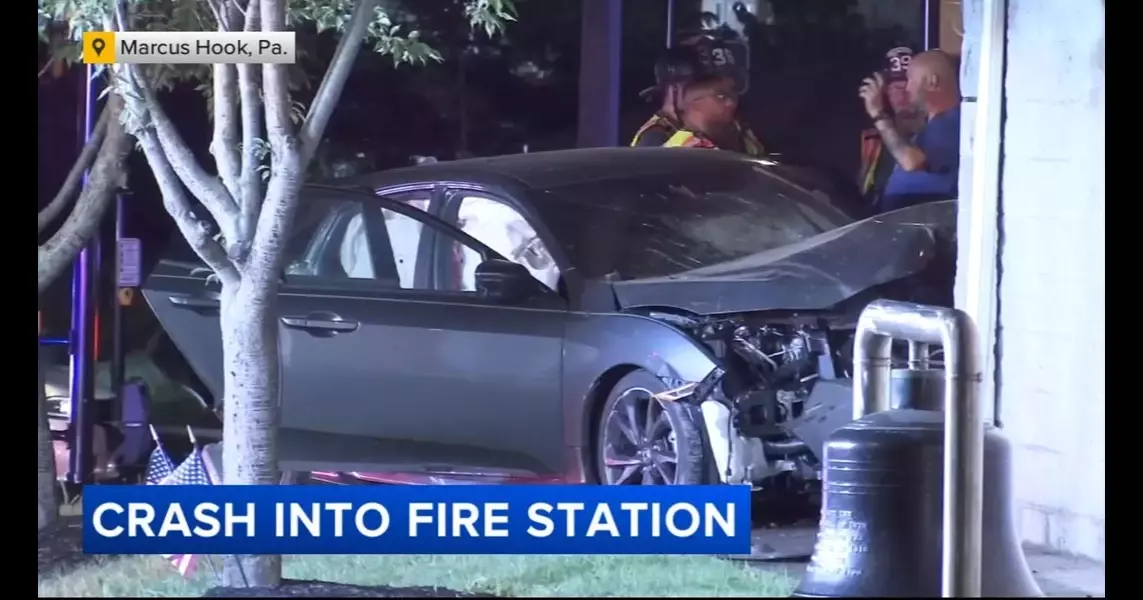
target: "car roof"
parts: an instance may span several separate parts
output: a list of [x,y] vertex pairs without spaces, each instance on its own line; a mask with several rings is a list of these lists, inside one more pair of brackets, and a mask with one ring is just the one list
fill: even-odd
[[534,190],[621,177],[632,177],[660,173],[697,172],[729,163],[752,163],[754,159],[741,154],[700,149],[668,148],[627,148],[623,147],[561,150],[449,161],[394,169],[360,176],[337,183],[374,189],[426,181],[463,182]]

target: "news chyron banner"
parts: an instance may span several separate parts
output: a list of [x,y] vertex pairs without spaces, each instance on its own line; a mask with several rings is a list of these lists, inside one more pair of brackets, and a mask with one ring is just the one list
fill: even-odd
[[742,555],[751,550],[750,486],[615,486],[569,485],[439,486],[364,486],[310,485],[306,486],[91,486],[85,490],[83,547],[89,554],[432,554],[613,554]]
[[231,64],[245,63],[258,64],[293,64],[296,59],[295,32],[86,32],[83,36],[82,60],[88,64]]

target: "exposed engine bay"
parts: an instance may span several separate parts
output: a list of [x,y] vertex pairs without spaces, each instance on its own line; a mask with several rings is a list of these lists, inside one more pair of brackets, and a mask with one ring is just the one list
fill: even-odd
[[[661,312],[648,312],[647,316],[672,324],[706,346],[723,365],[702,382],[689,387],[676,400],[698,404],[720,479],[727,484],[752,484],[757,488],[799,486],[820,480],[821,441],[833,428],[850,421],[853,323],[816,317],[748,315],[700,318]],[[809,423],[824,433],[803,431]]]

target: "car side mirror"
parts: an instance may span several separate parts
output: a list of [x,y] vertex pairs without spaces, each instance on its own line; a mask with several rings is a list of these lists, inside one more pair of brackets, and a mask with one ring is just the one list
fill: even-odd
[[480,296],[500,301],[511,302],[523,300],[533,295],[537,289],[537,282],[523,265],[505,259],[493,258],[480,263],[475,270],[475,287]]

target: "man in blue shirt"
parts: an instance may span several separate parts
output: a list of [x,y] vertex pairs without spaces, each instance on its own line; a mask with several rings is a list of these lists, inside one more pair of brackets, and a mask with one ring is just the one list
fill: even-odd
[[894,157],[896,164],[885,187],[879,212],[884,212],[929,201],[956,198],[959,172],[960,95],[956,62],[952,57],[942,51],[929,51],[914,56],[908,71],[907,92],[911,101],[927,116],[927,122],[920,132],[910,140],[898,130],[892,118],[885,109],[885,81],[880,72],[864,80],[859,93],[885,147]]

